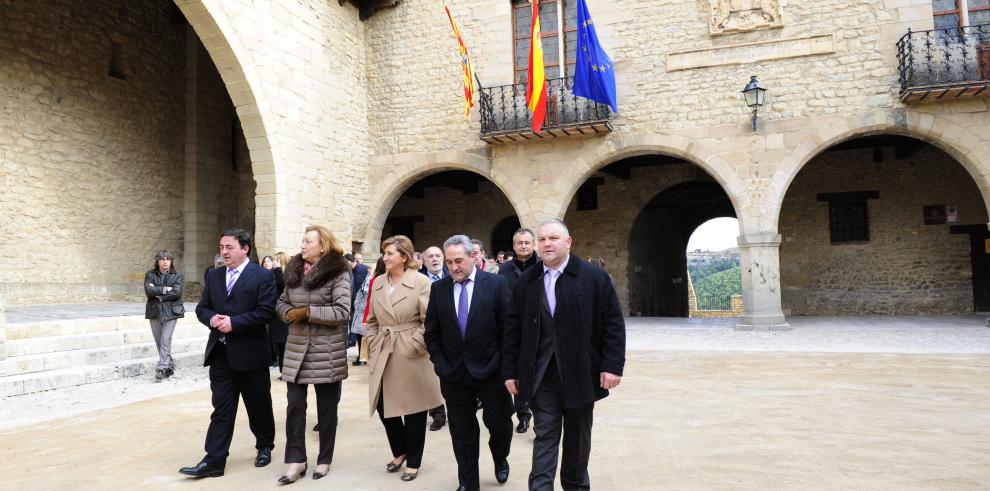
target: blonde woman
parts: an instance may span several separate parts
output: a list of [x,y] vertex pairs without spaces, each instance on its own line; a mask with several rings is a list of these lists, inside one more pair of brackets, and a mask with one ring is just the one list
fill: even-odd
[[276,305],[276,312],[280,318],[289,324],[282,375],[287,387],[286,438],[285,463],[289,464],[287,471],[278,481],[284,484],[292,483],[305,475],[307,468],[305,437],[308,384],[314,384],[317,406],[317,428],[319,432],[319,452],[313,478],[318,479],[328,474],[333,455],[337,421],[337,407],[341,392],[341,381],[348,377],[346,350],[350,311],[350,267],[336,238],[326,227],[315,225],[306,228],[301,247],[301,252],[287,263],[285,273],[286,286]]
[[427,411],[443,403],[439,382],[425,348],[424,325],[430,289],[430,280],[418,272],[412,243],[406,236],[398,235],[386,239],[382,245],[385,273],[376,278],[372,289],[365,332],[370,347],[369,382],[370,413],[377,411],[385,428],[393,459],[386,466],[387,472],[397,472],[405,463],[405,470],[401,476],[401,481],[413,481],[418,475],[425,443]]

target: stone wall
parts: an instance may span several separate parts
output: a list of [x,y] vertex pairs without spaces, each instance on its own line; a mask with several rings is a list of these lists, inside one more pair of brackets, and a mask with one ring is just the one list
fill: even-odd
[[[183,68],[185,27],[171,22],[169,5],[165,2],[125,3],[101,0],[91,2],[4,2],[0,16],[0,102],[5,114],[0,120],[0,160],[5,178],[0,193],[0,216],[16,218],[0,220],[0,270],[5,272],[3,287],[11,305],[27,301],[74,302],[138,292],[142,274],[152,266],[155,248],[182,249]],[[123,79],[109,75],[111,44],[118,43]],[[51,261],[62,263],[64,267],[52,267]]]
[[[203,258],[185,258],[185,243],[190,232],[214,236],[202,256],[213,255],[219,227],[236,221],[254,225],[252,169],[243,155],[233,151],[234,111],[217,70],[168,1],[144,2],[54,2],[7,2],[0,12],[0,103],[6,116],[0,119],[0,166],[4,180],[0,192],[0,215],[11,218],[0,223],[0,269],[7,273],[0,288],[9,303],[84,302],[143,297],[140,283],[157,250],[169,249],[197,282]],[[241,162],[238,173],[232,171],[232,158]],[[50,267],[50,260],[63,262],[65,267]],[[32,255],[46,257],[46,261],[32,260]],[[111,75],[111,53],[116,57]],[[190,195],[189,181],[197,185]]]
[[[780,220],[782,301],[786,313],[793,315],[882,314],[960,314],[974,311],[969,236],[949,233],[949,225],[924,225],[922,206],[943,204],[958,207],[959,224],[986,224],[986,208],[971,176],[946,154],[928,145],[908,159],[896,160],[892,148],[885,148],[882,162],[874,163],[872,150],[830,151],[810,161],[793,182],[785,198]],[[862,244],[829,244],[829,203],[816,201],[816,193],[823,193],[877,190],[880,198],[868,200],[870,241]]]

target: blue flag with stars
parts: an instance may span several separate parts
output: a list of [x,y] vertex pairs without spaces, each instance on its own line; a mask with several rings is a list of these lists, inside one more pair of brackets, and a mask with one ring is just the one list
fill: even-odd
[[617,112],[616,85],[612,63],[599,42],[594,25],[586,4],[586,0],[578,0],[577,13],[577,51],[574,77],[573,94],[583,97],[611,106],[613,112]]

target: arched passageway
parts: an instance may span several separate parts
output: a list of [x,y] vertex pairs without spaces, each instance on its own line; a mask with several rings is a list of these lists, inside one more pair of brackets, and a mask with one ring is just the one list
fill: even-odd
[[935,146],[911,137],[888,134],[856,137],[837,144],[811,159],[794,179],[784,198],[779,219],[782,302],[785,315],[954,314],[990,309],[990,264],[987,246],[987,212],[979,188],[959,162]]
[[[419,252],[431,246],[441,246],[446,239],[455,234],[464,234],[483,242],[489,255],[494,255],[496,250],[491,241],[496,239],[504,241],[505,223],[519,222],[514,209],[502,191],[484,176],[474,172],[462,170],[449,170],[428,175],[415,181],[400,195],[387,216],[381,235],[382,239],[398,234],[409,236]],[[510,242],[513,229],[507,237]]]
[[609,164],[587,179],[571,201],[564,219],[574,238],[573,252],[584,258],[599,256],[605,259],[606,267],[614,278],[624,312],[636,316],[688,316],[686,262],[686,248],[688,239],[695,228],[711,218],[736,215],[731,200],[719,184],[701,168],[680,158],[664,155],[651,154],[631,157]]
[[[0,215],[15,218],[4,222],[0,249],[16,249],[20,254],[0,253],[0,267],[7,275],[1,286],[10,304],[114,300],[143,296],[138,279],[151,265],[156,250],[169,249],[186,272],[189,296],[194,295],[204,267],[212,261],[219,230],[232,225],[254,230],[255,185],[248,145],[223,80],[192,26],[171,0],[146,2],[18,2],[5,6],[0,14],[0,104],[7,109],[0,144],[9,185],[0,194]],[[73,260],[72,267],[41,270],[41,262],[13,259],[29,251],[48,250]]]

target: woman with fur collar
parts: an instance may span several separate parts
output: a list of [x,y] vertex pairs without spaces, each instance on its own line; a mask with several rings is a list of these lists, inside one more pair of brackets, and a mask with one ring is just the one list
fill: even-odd
[[290,466],[278,482],[285,484],[294,482],[305,475],[307,469],[305,443],[307,384],[313,384],[316,392],[319,436],[319,452],[313,478],[318,479],[328,474],[333,454],[337,421],[337,407],[341,392],[341,383],[348,375],[346,353],[350,307],[350,268],[337,239],[326,227],[315,225],[306,228],[300,253],[291,259],[285,269],[286,286],[278,301],[276,308],[277,315],[289,325],[281,378],[287,387],[286,439],[285,462]]

